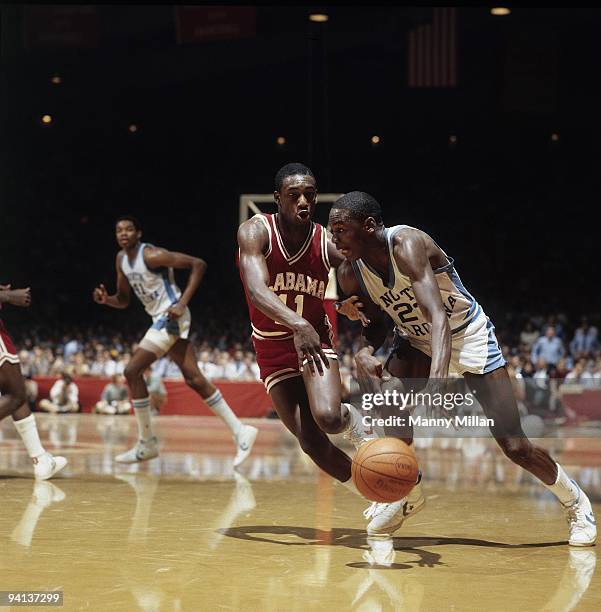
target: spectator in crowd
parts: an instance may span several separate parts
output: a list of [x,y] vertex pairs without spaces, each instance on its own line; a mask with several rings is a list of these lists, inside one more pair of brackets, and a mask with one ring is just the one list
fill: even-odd
[[250,351],[246,351],[244,359],[247,369],[249,373],[249,380],[260,381],[260,373],[258,365],[256,361],[255,354]]
[[159,414],[162,407],[167,399],[167,391],[160,375],[152,370],[151,368],[148,368],[145,373],[145,379],[149,395],[150,408],[151,414],[155,416]]
[[55,382],[50,390],[50,399],[42,399],[39,404],[41,410],[52,413],[56,413],[79,412],[80,408],[79,403],[79,391],[77,386],[72,380],[71,376],[64,371],[60,378]]
[[35,412],[36,405],[39,389],[38,384],[33,378],[32,374],[28,372],[24,375],[25,381],[25,385],[26,397],[27,403],[31,412]]
[[210,380],[223,377],[219,375],[222,373],[221,369],[216,364],[211,361],[210,350],[201,350],[198,362],[198,366],[200,370],[206,378]]
[[162,378],[177,379],[181,379],[184,377],[176,363],[172,361],[168,354],[153,362],[152,371]]
[[524,350],[529,351],[531,350],[533,345],[540,335],[539,331],[535,329],[530,319],[526,324],[523,330],[521,331],[519,340]]
[[242,350],[239,349],[235,351],[233,358],[229,359],[225,366],[224,378],[233,381],[243,381],[252,380],[252,373],[248,370],[248,366],[244,359],[244,354]]
[[575,331],[574,337],[570,343],[570,351],[574,359],[576,360],[582,357],[593,356],[599,352],[600,346],[598,338],[598,331],[596,327],[590,326],[587,317],[581,317],[581,325]]
[[125,379],[122,375],[114,374],[111,378],[111,382],[106,385],[102,391],[101,398],[94,406],[94,412],[102,414],[126,414],[130,412],[131,404],[128,398],[128,388],[125,383]]
[[554,325],[548,325],[545,331],[545,335],[538,338],[532,347],[531,358],[532,363],[535,364],[542,358],[548,366],[555,366],[558,362],[565,354],[565,350],[561,339],[556,336],[556,331]]

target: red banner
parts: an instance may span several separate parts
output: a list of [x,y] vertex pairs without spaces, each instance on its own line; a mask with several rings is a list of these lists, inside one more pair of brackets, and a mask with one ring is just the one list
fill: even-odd
[[176,21],[177,43],[184,43],[234,39],[256,35],[256,8],[251,6],[181,6],[176,8]]
[[[271,411],[271,400],[267,394],[262,383],[256,382],[244,382],[216,381],[214,383],[222,393],[225,399],[237,416],[242,417],[264,417]],[[164,380],[167,393],[167,401],[161,408],[161,415],[193,415],[210,416],[215,415],[203,400],[190,388],[183,381],[173,380]],[[104,378],[77,378],[73,380],[79,388],[79,400],[82,407],[82,412],[90,412],[93,407],[100,399],[102,391],[111,380]],[[38,387],[38,400],[49,397],[49,392],[57,377],[35,377]]]
[[40,5],[38,6],[26,6],[24,12],[24,40],[26,48],[47,47],[95,47],[97,40],[97,12],[95,6],[82,6]]

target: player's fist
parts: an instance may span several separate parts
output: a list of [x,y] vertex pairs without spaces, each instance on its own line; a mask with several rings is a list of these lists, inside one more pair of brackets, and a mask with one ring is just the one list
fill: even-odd
[[8,303],[17,306],[26,307],[30,306],[31,302],[31,292],[30,288],[23,289],[9,290]]
[[173,305],[168,309],[168,317],[173,320],[180,318],[184,314],[186,310],[186,306],[181,304],[177,303]]
[[96,303],[103,304],[107,304],[108,293],[104,285],[100,283],[100,286],[94,289],[93,295],[93,299]]

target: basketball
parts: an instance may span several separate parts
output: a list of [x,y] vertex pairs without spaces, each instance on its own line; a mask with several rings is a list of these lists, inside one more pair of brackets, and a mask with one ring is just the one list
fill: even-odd
[[400,439],[388,437],[371,440],[361,446],[352,461],[352,477],[356,487],[367,499],[377,502],[391,502],[398,501],[409,493],[415,484],[418,477],[418,465],[416,456],[412,448]]

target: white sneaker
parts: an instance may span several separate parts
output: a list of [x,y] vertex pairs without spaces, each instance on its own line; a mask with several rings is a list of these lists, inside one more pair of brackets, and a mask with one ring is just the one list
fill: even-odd
[[34,474],[36,480],[46,480],[52,477],[59,471],[65,467],[67,463],[67,459],[61,456],[53,456],[51,453],[47,452],[37,457],[33,458]]
[[236,455],[234,459],[233,466],[236,467],[240,465],[250,454],[259,430],[255,427],[248,425],[242,425],[241,429],[234,438],[237,449]]
[[158,457],[159,453],[159,442],[156,436],[153,436],[147,440],[138,440],[138,441],[135,447],[115,457],[115,462],[130,464],[149,460]]
[[374,502],[364,513],[365,518],[372,518],[367,527],[367,532],[369,536],[378,535],[391,535],[400,528],[403,522],[410,517],[422,510],[425,504],[425,498],[419,481],[413,488],[408,496],[396,502],[388,503],[380,503]]
[[[597,531],[595,518],[593,514],[590,502],[584,491],[578,487],[579,491],[578,499],[571,506],[564,506],[564,509],[569,528],[569,544],[573,546],[591,546],[595,543]],[[573,479],[573,483],[578,486]]]
[[352,404],[347,403],[343,404],[349,412],[350,416],[350,423],[349,428],[344,433],[344,438],[350,440],[357,450],[366,442],[376,437],[372,430],[367,430],[362,421],[361,414]]

